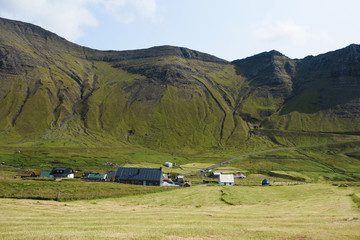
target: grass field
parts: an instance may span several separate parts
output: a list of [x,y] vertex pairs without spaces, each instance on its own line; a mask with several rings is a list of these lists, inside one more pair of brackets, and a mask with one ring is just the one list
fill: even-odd
[[107,199],[66,202],[62,202],[35,200],[0,199],[0,239],[152,239],[330,239],[360,239],[360,210],[353,196],[359,197],[360,187],[351,185],[347,187],[340,187],[328,184],[306,184],[293,186],[247,187],[225,187],[215,186],[186,188],[176,189],[172,191]]
[[124,184],[120,184],[108,182],[86,182],[79,179],[65,180],[59,182],[52,179],[41,178],[29,179],[14,179],[4,178],[0,180],[0,197],[28,199],[56,200],[63,201],[83,199],[87,199],[115,197],[120,197],[126,195],[144,194],[171,190],[171,188],[148,186],[143,186]]

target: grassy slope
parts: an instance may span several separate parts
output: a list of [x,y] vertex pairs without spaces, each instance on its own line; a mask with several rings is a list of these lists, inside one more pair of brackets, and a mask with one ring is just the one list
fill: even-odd
[[343,188],[327,185],[308,185],[271,187],[231,187],[227,188],[219,187],[186,188],[160,193],[111,199],[69,202],[63,203],[48,201],[0,199],[1,203],[0,230],[1,238],[8,239],[45,239],[60,238],[95,239],[99,238],[134,239],[269,239],[359,239],[360,213],[350,194],[359,193],[358,188]]

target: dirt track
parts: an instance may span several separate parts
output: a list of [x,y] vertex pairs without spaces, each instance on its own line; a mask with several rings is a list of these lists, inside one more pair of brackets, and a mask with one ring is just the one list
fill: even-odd
[[252,153],[241,155],[224,161],[217,164],[213,165],[209,167],[198,171],[195,171],[188,173],[182,175],[186,176],[184,175],[189,175],[197,173],[205,172],[205,170],[209,169],[213,169],[220,166],[227,164],[232,161],[237,159],[253,155],[255,155],[270,152],[285,150],[292,149],[303,148],[310,147],[314,147],[327,145],[331,145],[345,143],[347,142],[340,142],[338,143],[334,143],[318,144],[303,146],[287,147],[275,149],[266,150]]

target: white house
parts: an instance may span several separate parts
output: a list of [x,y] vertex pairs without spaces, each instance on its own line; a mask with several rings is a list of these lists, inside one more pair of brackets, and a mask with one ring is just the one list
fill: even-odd
[[59,178],[74,178],[74,172],[72,168],[53,168],[50,173],[50,177]]
[[219,185],[225,185],[227,186],[230,185],[228,186],[232,185],[230,186],[234,185],[234,175],[232,174],[220,174],[219,179]]

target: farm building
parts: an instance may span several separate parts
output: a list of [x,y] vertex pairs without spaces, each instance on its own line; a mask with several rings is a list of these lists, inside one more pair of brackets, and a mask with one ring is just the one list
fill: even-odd
[[162,173],[161,168],[131,168],[119,167],[116,173],[115,180],[117,182],[129,184],[155,186],[161,186],[163,183],[163,178],[164,178]]
[[107,181],[108,177],[107,174],[91,173],[90,173],[85,177],[83,178],[90,181]]
[[41,177],[50,177],[50,172],[52,171],[42,171],[40,175],[38,176]]
[[50,177],[59,178],[74,178],[74,172],[72,168],[53,168],[50,173]]
[[234,175],[232,174],[220,174],[219,179],[219,185],[226,185],[226,186],[230,185],[234,185]]
[[108,181],[114,182],[115,181],[116,171],[108,171],[106,172],[108,179]]

